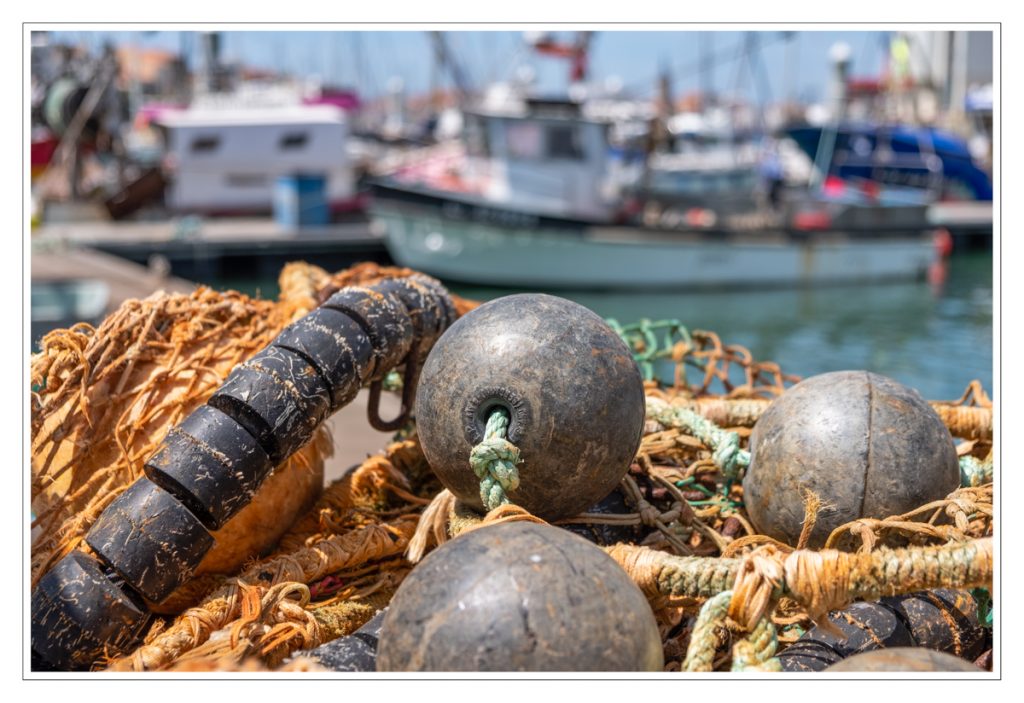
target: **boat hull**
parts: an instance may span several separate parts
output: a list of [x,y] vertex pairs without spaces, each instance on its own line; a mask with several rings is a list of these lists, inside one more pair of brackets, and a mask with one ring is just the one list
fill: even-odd
[[393,201],[376,197],[370,211],[383,227],[391,256],[398,263],[450,281],[492,286],[580,289],[670,289],[805,286],[922,278],[937,256],[931,234],[923,230],[853,233],[840,231],[802,232],[763,230],[752,232],[681,232],[634,226],[616,227],[527,215],[458,203],[436,205]]

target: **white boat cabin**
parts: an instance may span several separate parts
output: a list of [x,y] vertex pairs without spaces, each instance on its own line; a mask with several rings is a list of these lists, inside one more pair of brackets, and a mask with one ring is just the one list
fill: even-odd
[[608,123],[584,118],[580,114],[578,105],[566,102],[527,100],[525,104],[493,110],[479,110],[467,113],[464,132],[467,154],[467,176],[481,184],[481,195],[494,203],[533,213],[589,219],[606,219],[615,209],[618,201],[608,193]]
[[167,151],[172,180],[167,196],[167,205],[174,210],[189,212],[244,212],[271,211],[276,179],[280,176],[300,173],[326,176],[326,197],[332,207],[338,209],[351,205],[356,197],[355,175],[346,155],[348,128],[345,114],[341,109],[327,105],[292,105],[281,107],[222,108],[197,108],[163,113],[156,122],[167,132]]

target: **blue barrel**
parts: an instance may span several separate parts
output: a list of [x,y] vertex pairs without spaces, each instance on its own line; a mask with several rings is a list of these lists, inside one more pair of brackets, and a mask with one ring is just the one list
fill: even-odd
[[291,228],[328,225],[331,219],[326,194],[326,176],[319,174],[301,174],[297,173],[278,177],[275,184],[274,197],[274,218],[279,226]]

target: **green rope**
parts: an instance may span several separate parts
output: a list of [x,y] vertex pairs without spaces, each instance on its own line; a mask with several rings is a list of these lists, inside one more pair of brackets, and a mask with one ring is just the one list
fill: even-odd
[[[712,671],[714,657],[720,644],[719,631],[724,626],[733,591],[726,590],[708,599],[701,608],[695,624],[682,668],[686,672]],[[777,631],[769,617],[763,616],[751,632],[734,646],[733,653],[732,671],[780,671],[782,666],[774,656],[778,646]]]
[[967,455],[959,458],[959,464],[962,487],[976,487],[993,481],[993,461],[990,459],[984,460],[980,460],[970,455]]
[[[610,318],[605,321],[625,342],[638,366],[645,380],[655,380],[655,361],[671,358],[675,345],[679,340],[689,345],[693,344],[689,330],[676,319],[653,321],[645,318],[635,323],[622,326],[617,320]],[[705,367],[694,359],[686,358],[685,363],[704,371]],[[658,335],[664,333],[660,340]]]
[[480,481],[480,494],[484,507],[489,511],[501,505],[510,503],[506,493],[516,489],[519,485],[519,475],[516,466],[519,462],[519,449],[505,438],[510,421],[509,414],[504,408],[496,407],[488,417],[483,440],[472,449],[470,456],[470,464],[475,474]]
[[687,672],[712,671],[714,657],[719,644],[719,639],[717,631],[724,621],[732,595],[732,590],[726,590],[708,599],[702,606],[693,629],[682,669]]
[[734,645],[731,670],[735,672],[754,671],[782,671],[780,660],[774,656],[778,648],[778,641],[776,628],[767,615],[760,619],[752,632]]
[[726,480],[726,487],[740,478],[740,470],[750,466],[750,453],[740,448],[740,438],[738,433],[724,430],[697,413],[685,408],[673,406],[660,399],[648,397],[646,407],[647,417],[655,420],[663,425],[680,429],[696,437],[712,449],[712,459],[721,471]]
[[991,628],[993,625],[993,603],[990,592],[987,588],[980,587],[971,590],[971,594],[975,599],[978,605],[978,617],[979,621],[983,626]]
[[382,389],[389,392],[400,392],[403,388],[404,384],[403,377],[397,370],[390,370],[385,376],[382,382]]

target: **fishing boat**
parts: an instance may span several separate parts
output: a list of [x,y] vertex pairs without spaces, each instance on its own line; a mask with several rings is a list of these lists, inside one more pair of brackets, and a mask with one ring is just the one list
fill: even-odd
[[362,202],[357,189],[354,169],[347,156],[348,121],[344,110],[333,104],[248,106],[229,103],[225,105],[193,106],[186,110],[164,110],[154,120],[167,134],[167,166],[172,176],[165,203],[175,212],[214,214],[269,213],[273,208],[277,178],[297,174],[316,174],[325,180],[325,197],[331,210],[340,212],[359,208]]
[[[927,198],[888,197],[889,190],[838,188],[835,177],[778,204],[735,209],[709,192],[698,198],[668,197],[642,185],[655,183],[650,165],[639,174],[624,166],[609,138],[612,122],[588,113],[580,102],[526,98],[482,105],[466,112],[466,128],[460,145],[432,150],[419,160],[373,181],[371,212],[385,232],[391,256],[399,263],[453,281],[484,285],[582,289],[696,288],[817,285],[923,277],[937,255],[927,217]],[[720,193],[729,194],[728,180],[735,170],[710,168],[691,172],[695,185],[711,192],[717,177],[726,179]]]

